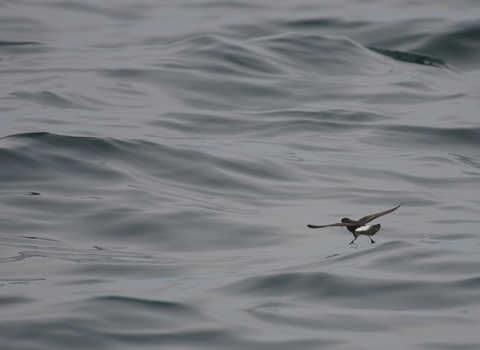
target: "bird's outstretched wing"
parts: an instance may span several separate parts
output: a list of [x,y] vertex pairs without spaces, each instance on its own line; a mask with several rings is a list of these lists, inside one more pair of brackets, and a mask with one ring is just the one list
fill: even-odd
[[310,228],[316,229],[317,228],[321,228],[335,226],[358,226],[358,225],[351,223],[337,223],[333,224],[320,226],[312,225],[306,225]]
[[381,212],[376,214],[372,214],[364,217],[358,220],[358,223],[362,226],[371,221],[379,217],[387,214],[392,212],[405,203],[403,203],[398,206],[392,209]]

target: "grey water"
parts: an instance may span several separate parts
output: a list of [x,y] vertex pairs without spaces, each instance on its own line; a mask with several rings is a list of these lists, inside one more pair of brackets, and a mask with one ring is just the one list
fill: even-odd
[[[332,1],[167,0],[31,1],[0,1],[0,345],[5,350],[78,349],[479,349],[480,343],[480,8],[475,1]],[[399,209],[372,222],[382,224],[373,244],[362,235],[351,246],[352,234],[340,226],[311,230],[306,224],[325,225],[386,210],[404,203]]]

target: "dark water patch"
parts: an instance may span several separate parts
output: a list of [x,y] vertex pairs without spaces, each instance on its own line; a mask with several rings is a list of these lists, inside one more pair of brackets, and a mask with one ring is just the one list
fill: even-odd
[[[473,157],[463,156],[465,155],[452,154],[455,160],[470,167],[477,169],[480,169],[480,160],[477,159]],[[474,172],[470,171],[468,172],[464,172],[473,175],[480,175],[480,172]]]
[[480,146],[480,128],[471,127],[469,128],[444,128],[429,126],[389,125],[379,126],[377,134],[368,140],[369,143],[376,144],[381,140],[387,144],[395,145],[398,147],[413,147],[417,149],[432,149],[454,152],[461,149],[464,153],[467,150],[471,152]]
[[446,66],[446,62],[439,58],[429,55],[421,53],[407,52],[393,50],[381,49],[383,48],[367,47],[371,50],[380,54],[393,58],[393,59],[405,62],[438,67],[442,67]]
[[[42,55],[48,53],[52,51],[51,47],[45,43],[37,41],[0,41],[0,62],[3,62],[3,65],[7,65],[11,68],[14,62],[26,62],[23,60],[30,60],[37,55]],[[30,63],[32,64],[24,66],[25,69],[27,66],[30,68],[34,65],[38,65],[38,63],[34,64],[31,60]],[[11,74],[13,73],[10,69],[1,73],[7,73]],[[32,23],[25,23],[25,27]]]
[[[59,240],[53,239],[47,237],[35,236],[17,236],[17,238],[22,240],[24,239],[33,240],[37,240],[41,242],[42,243],[53,243],[51,244],[63,243],[63,242]],[[29,242],[32,243],[32,246],[30,246],[27,244],[24,246],[29,248],[34,247],[36,248],[37,247],[33,245],[35,243]]]
[[[145,299],[120,296],[102,296],[94,298],[94,304],[97,304],[109,307],[112,312],[120,311],[121,312],[127,312],[130,307],[136,308],[138,307],[148,313],[154,314],[158,312],[169,313],[173,316],[177,317],[183,315],[189,318],[195,315],[198,317],[200,313],[193,306],[182,303],[158,300]],[[177,325],[181,325],[181,321],[177,324]]]
[[354,30],[362,27],[368,25],[368,22],[351,20],[347,21],[344,19],[337,17],[332,17],[328,18],[322,17],[318,17],[316,18],[310,18],[295,20],[288,21],[283,22],[283,26],[292,28],[295,30],[307,29],[308,30],[314,29],[315,30],[326,30],[330,31],[335,28],[339,30],[343,30],[347,28]]
[[451,23],[443,30],[437,33],[433,33],[416,45],[413,49],[431,53],[445,58],[457,66],[470,70],[478,70],[478,62],[480,58],[478,51],[476,49],[480,32],[480,27],[477,20],[468,20]]
[[7,195],[11,196],[18,195],[40,195],[40,193],[36,192],[30,192],[13,191],[9,192],[0,192],[0,195]]
[[30,41],[0,41],[0,47],[5,46],[17,46],[34,45],[41,45],[41,43],[40,42]]

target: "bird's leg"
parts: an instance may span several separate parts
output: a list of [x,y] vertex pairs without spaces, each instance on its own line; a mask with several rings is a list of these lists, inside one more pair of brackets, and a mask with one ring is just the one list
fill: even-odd
[[372,244],[376,242],[369,236],[368,236],[370,239]]
[[356,236],[355,239],[351,241],[349,245],[353,244],[353,243],[357,238]]

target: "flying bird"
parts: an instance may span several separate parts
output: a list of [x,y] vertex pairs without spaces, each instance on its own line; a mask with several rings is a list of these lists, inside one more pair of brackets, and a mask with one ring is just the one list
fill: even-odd
[[375,243],[371,237],[377,233],[380,229],[381,225],[379,224],[368,226],[366,224],[381,216],[385,215],[392,212],[405,203],[403,203],[398,206],[394,208],[375,214],[369,215],[362,218],[357,221],[352,220],[348,218],[343,218],[340,223],[333,224],[320,226],[312,225],[307,225],[308,227],[313,229],[320,228],[336,226],[344,226],[354,235],[354,239],[349,243],[352,244],[356,240],[359,235],[365,235],[369,237],[371,241],[371,243]]

